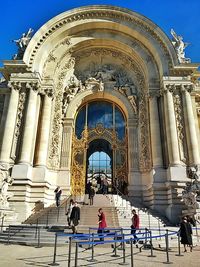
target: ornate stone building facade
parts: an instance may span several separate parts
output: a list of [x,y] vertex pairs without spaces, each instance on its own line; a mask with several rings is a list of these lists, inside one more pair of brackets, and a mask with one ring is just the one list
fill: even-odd
[[[103,140],[110,147],[112,162],[112,179],[122,179],[128,182],[129,195],[133,200],[138,201],[157,210],[172,220],[180,214],[183,207],[181,200],[182,190],[188,180],[186,173],[187,166],[200,165],[200,91],[198,65],[190,62],[180,50],[184,42],[173,32],[173,43],[161,29],[145,17],[126,9],[108,6],[89,6],[71,10],[60,14],[43,25],[25,45],[12,60],[4,61],[4,66],[1,70],[5,79],[1,84],[0,91],[0,153],[0,167],[2,172],[10,169],[11,176],[14,180],[11,189],[15,195],[9,200],[19,213],[21,221],[29,215],[36,201],[41,199],[47,206],[54,201],[54,190],[57,185],[62,187],[64,195],[72,194],[79,196],[84,194],[85,188],[89,146],[95,140]],[[125,133],[122,141],[116,130],[116,125],[108,129],[100,122],[92,130],[85,121],[80,139],[75,135],[77,117],[82,107],[86,107],[86,116],[88,121],[89,104],[93,102],[111,103],[114,110],[121,110],[125,123]],[[112,113],[113,121],[116,121],[115,116],[117,111]]]

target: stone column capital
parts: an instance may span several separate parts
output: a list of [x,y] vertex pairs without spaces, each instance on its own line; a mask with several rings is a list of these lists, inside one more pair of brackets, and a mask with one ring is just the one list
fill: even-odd
[[8,84],[8,86],[11,90],[20,91],[22,87],[22,83],[19,81],[9,81]]
[[63,127],[73,127],[74,123],[74,119],[63,119],[62,123],[63,125]]
[[161,96],[161,91],[159,90],[154,91],[156,90],[150,90],[149,93],[149,97],[150,99],[157,98]]
[[164,84],[163,89],[163,91],[164,93],[169,92],[173,93],[176,89],[176,84],[172,83],[167,83],[169,84]]
[[181,87],[181,91],[183,92],[187,92],[191,93],[194,89],[194,85],[192,84],[182,84]]
[[55,93],[54,86],[52,80],[44,80],[46,81],[42,81],[40,89],[40,93],[41,95],[45,95],[49,97],[50,98],[54,98]]
[[40,85],[38,81],[29,81],[25,83],[25,87],[28,89],[35,91],[33,92],[38,92],[40,88]]

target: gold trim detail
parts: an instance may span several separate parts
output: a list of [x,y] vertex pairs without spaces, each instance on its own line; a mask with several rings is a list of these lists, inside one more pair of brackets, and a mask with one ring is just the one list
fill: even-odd
[[74,196],[81,196],[85,194],[86,169],[87,161],[87,150],[91,141],[98,139],[104,139],[110,143],[113,151],[113,178],[116,178],[122,181],[124,180],[127,181],[128,177],[128,160],[127,153],[128,155],[127,135],[124,136],[126,137],[122,140],[119,139],[116,131],[112,129],[108,129],[104,128],[103,124],[96,124],[96,128],[92,129],[85,128],[82,134],[81,139],[78,139],[74,132],[72,138],[73,142],[72,147],[72,163],[71,174],[72,172],[71,179],[71,194]]

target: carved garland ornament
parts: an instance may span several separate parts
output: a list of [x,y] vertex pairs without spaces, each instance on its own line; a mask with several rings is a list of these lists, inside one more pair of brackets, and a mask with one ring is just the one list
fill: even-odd
[[186,152],[185,135],[184,126],[183,109],[183,105],[182,101],[181,94],[179,91],[174,91],[173,96],[174,106],[176,121],[178,138],[179,140],[179,148],[181,160],[185,163],[186,163],[187,156]]
[[20,133],[21,126],[22,122],[22,119],[24,108],[26,98],[26,94],[25,90],[24,90],[20,92],[18,105],[17,116],[15,128],[13,141],[12,146],[11,153],[11,157],[14,161],[16,157],[16,149],[18,140]]

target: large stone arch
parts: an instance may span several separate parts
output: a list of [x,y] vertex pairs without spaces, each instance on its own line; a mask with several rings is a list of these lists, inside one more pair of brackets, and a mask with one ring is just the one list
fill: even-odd
[[64,47],[68,43],[65,37],[75,34],[83,32],[87,29],[95,31],[98,29],[103,29],[107,31],[115,32],[132,38],[139,43],[143,44],[153,57],[159,67],[161,74],[167,74],[169,70],[169,67],[177,63],[177,58],[173,47],[167,36],[162,32],[160,28],[151,21],[139,14],[126,9],[107,6],[92,6],[84,7],[65,12],[47,22],[34,36],[28,46],[23,60],[31,67],[32,71],[42,72],[43,65],[53,48],[58,47],[58,42],[61,42]]
[[[5,61],[3,71],[6,81],[6,103],[12,103],[4,109],[0,126],[6,126],[3,133],[2,150],[0,156],[0,163],[4,166],[13,166],[12,176],[15,180],[15,189],[21,192],[21,184],[25,185],[24,195],[18,198],[21,203],[30,203],[28,214],[35,200],[39,196],[47,205],[53,198],[53,186],[60,184],[65,194],[70,192],[70,175],[71,139],[75,115],[79,107],[85,102],[96,99],[106,99],[118,104],[126,114],[127,122],[129,153],[129,185],[130,195],[151,205],[173,219],[173,212],[180,210],[180,189],[187,180],[185,168],[199,163],[199,140],[192,109],[195,110],[195,98],[199,103],[198,96],[199,92],[197,64],[191,64],[186,60],[180,63],[172,43],[163,31],[155,24],[145,17],[135,12],[119,7],[98,5],[78,8],[63,13],[50,20],[39,29],[28,44],[22,60]],[[34,186],[40,184],[41,191],[38,195],[34,190]]]
[[[161,77],[169,72],[169,67],[176,59],[173,48],[166,35],[150,21],[139,14],[115,7],[111,10],[109,6],[96,6],[91,9],[88,7],[77,9],[62,14],[54,18],[45,24],[33,37],[27,48],[23,59],[31,71],[39,73],[41,80],[42,86],[51,86],[54,90],[53,111],[51,125],[51,132],[49,144],[48,163],[48,168],[55,171],[64,170],[63,161],[68,166],[67,175],[70,179],[69,159],[70,149],[67,152],[63,150],[63,140],[67,140],[63,136],[66,131],[73,131],[71,127],[73,119],[69,117],[70,109],[75,103],[76,109],[78,106],[78,99],[82,100],[84,93],[79,93],[74,98],[67,108],[64,127],[62,127],[63,113],[63,98],[66,87],[69,83],[70,78],[75,74],[75,77],[82,81],[78,74],[77,68],[87,59],[88,64],[96,57],[104,58],[104,61],[95,63],[104,65],[110,62],[116,67],[122,66],[124,70],[134,82],[137,89],[138,104],[138,115],[131,118],[131,108],[134,114],[134,110],[131,104],[131,94],[127,97],[123,92],[116,89],[110,92],[113,98],[117,93],[119,98],[124,98],[123,103],[129,102],[128,118],[129,126],[128,128],[129,134],[133,139],[129,138],[129,146],[133,148],[129,153],[130,162],[129,166],[130,186],[134,186],[140,197],[142,194],[142,187],[151,188],[152,180],[150,173],[152,167],[149,110],[149,93],[156,94],[160,89],[160,83]],[[68,164],[62,157],[63,153],[68,155]],[[141,178],[141,173],[144,173],[147,178]],[[68,125],[68,130],[66,130],[65,126],[66,120]],[[59,177],[65,175],[66,173],[57,176]]]

